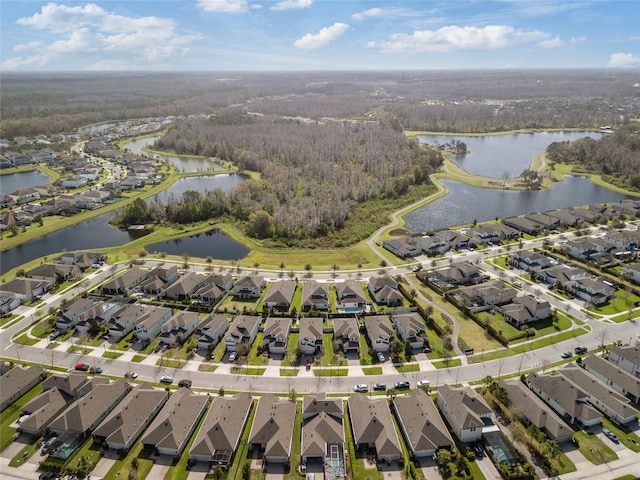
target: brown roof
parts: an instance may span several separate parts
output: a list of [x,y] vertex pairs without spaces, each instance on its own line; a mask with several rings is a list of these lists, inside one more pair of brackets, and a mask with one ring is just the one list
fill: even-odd
[[359,444],[375,444],[378,457],[399,456],[402,452],[399,441],[391,415],[387,400],[384,398],[370,399],[360,393],[356,393],[348,399],[349,414],[353,430],[354,443]]

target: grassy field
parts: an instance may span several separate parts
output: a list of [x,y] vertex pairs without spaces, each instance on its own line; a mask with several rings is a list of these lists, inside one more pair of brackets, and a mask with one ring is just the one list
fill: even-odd
[[582,431],[578,431],[574,435],[579,444],[579,451],[591,462],[597,465],[610,462],[619,458],[614,451],[603,443],[595,434]]

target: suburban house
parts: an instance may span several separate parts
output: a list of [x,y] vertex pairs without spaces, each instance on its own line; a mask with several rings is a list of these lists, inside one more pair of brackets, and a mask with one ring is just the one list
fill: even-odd
[[410,258],[418,256],[422,253],[420,238],[408,236],[404,236],[395,239],[384,241],[382,245],[386,249],[398,257],[402,259]]
[[542,282],[550,286],[559,286],[565,288],[569,283],[589,276],[588,272],[581,268],[565,264],[550,267],[537,272],[536,277]]
[[337,317],[332,319],[333,323],[333,338],[334,342],[337,342],[339,348],[345,353],[354,353],[359,354],[359,326],[357,317],[352,316],[343,318]]
[[302,291],[301,307],[303,311],[316,310],[329,310],[329,288],[327,284],[318,282],[314,280],[307,280],[303,282]]
[[610,298],[615,294],[615,290],[608,281],[602,280],[598,278],[594,279],[589,277],[585,277],[567,283],[564,287],[566,290],[578,297],[594,305],[601,305],[609,301]]
[[382,305],[395,306],[402,305],[404,301],[404,296],[399,291],[398,284],[392,276],[387,274],[382,276],[372,277],[369,280],[367,287],[372,297],[378,305]]
[[228,327],[229,323],[228,317],[224,315],[210,313],[196,326],[196,333],[198,336],[198,349],[210,350],[218,344]]
[[556,217],[548,215],[547,213],[538,212],[525,215],[525,218],[530,221],[542,226],[543,229],[548,230],[555,230],[562,229],[566,226],[563,221]]
[[301,457],[303,463],[316,462],[321,462],[326,465],[330,466],[331,456],[331,450],[343,452],[345,437],[343,422],[343,403],[341,399],[333,398],[327,398],[325,393],[316,393],[303,397],[303,417],[301,447]]
[[377,352],[388,352],[393,341],[394,337],[394,331],[393,326],[387,315],[378,315],[374,316],[365,316],[364,321],[365,329],[373,350]]
[[400,395],[392,397],[392,404],[397,416],[399,426],[409,448],[414,456],[420,458],[431,457],[440,449],[445,448],[453,451],[454,441],[430,396],[424,391],[418,388],[411,391],[410,395]]
[[6,314],[12,311],[22,304],[21,298],[18,298],[14,292],[5,292],[0,289],[0,314]]
[[134,329],[140,318],[144,316],[152,307],[147,307],[137,304],[126,304],[112,315],[112,316],[108,322],[109,334],[116,339],[121,339],[123,338]]
[[196,328],[198,324],[198,313],[189,311],[180,311],[175,314],[165,323],[161,327],[159,336],[161,343],[168,345],[181,344],[187,339]]
[[95,264],[102,264],[106,259],[105,253],[85,251],[76,251],[74,252],[65,252],[55,259],[55,263],[69,264],[78,266],[81,270],[85,270]]
[[53,286],[52,282],[44,280],[20,277],[16,277],[0,286],[0,288],[3,292],[12,293],[23,302],[30,302],[48,292]]
[[170,308],[162,307],[153,307],[147,310],[143,316],[139,318],[134,328],[136,338],[142,341],[152,341],[161,331],[162,326],[172,317],[172,311]]
[[56,320],[56,328],[65,331],[74,327],[84,317],[83,314],[92,309],[96,303],[96,301],[90,298],[85,298],[79,297],[74,299],[69,303],[61,308],[59,316]]
[[587,393],[587,402],[610,418],[621,424],[626,424],[638,421],[638,411],[629,404],[629,399],[623,395],[615,391],[591,375],[584,369],[572,362],[559,369],[558,372],[572,382],[580,389]]
[[264,307],[285,311],[289,310],[297,285],[297,283],[293,280],[282,280],[271,283],[271,284],[267,293],[264,299]]
[[349,416],[352,428],[355,447],[361,449],[365,452],[369,450],[374,454],[378,462],[394,462],[400,460],[402,456],[402,451],[390,410],[388,402],[385,398],[371,399],[360,393],[356,393],[347,400]]
[[515,229],[528,234],[536,236],[545,228],[538,223],[534,221],[524,217],[509,217],[502,219],[502,223]]
[[246,347],[248,353],[257,334],[261,317],[257,316],[252,316],[241,314],[235,318],[225,336],[225,343],[226,351],[231,352],[237,352],[242,345]]
[[480,283],[482,279],[479,268],[465,261],[462,261],[440,270],[432,271],[429,281],[439,287],[451,288],[462,285],[470,285]]
[[491,224],[483,224],[471,227],[467,230],[467,234],[472,236],[470,237],[482,244],[488,244],[493,243],[497,244],[506,239],[508,240],[520,237],[520,233],[518,230],[503,224],[493,223]]
[[180,277],[163,291],[163,296],[170,299],[182,301],[183,300],[188,300],[195,291],[201,286],[204,276],[195,272],[188,272]]
[[49,423],[67,408],[69,404],[74,398],[57,388],[51,388],[39,394],[21,408],[21,418],[18,430],[22,433],[34,436],[39,436],[43,434],[44,430],[48,427]]
[[493,426],[492,415],[492,411],[481,395],[470,387],[457,388],[453,388],[448,385],[443,385],[438,390],[437,403],[439,408],[454,434],[462,441],[467,443],[477,441],[481,439],[485,427]]
[[392,315],[392,319],[395,324],[396,329],[403,342],[409,341],[413,349],[429,349],[429,343],[425,328],[425,324],[421,316],[416,313],[408,313],[406,314],[402,314]]
[[292,317],[283,317],[269,316],[265,322],[263,330],[263,346],[267,349],[270,354],[286,354],[287,342],[292,323]]
[[124,273],[106,283],[102,287],[102,292],[106,295],[121,295],[126,294],[148,277],[149,273],[148,271],[136,267],[132,267],[124,272]]
[[191,298],[202,303],[211,304],[215,303],[222,299],[231,289],[233,285],[233,277],[229,274],[209,274],[202,282],[201,287],[196,290],[192,295]]
[[299,320],[299,347],[303,354],[308,355],[314,355],[322,351],[323,341],[323,319],[320,317],[301,317]]
[[560,223],[561,228],[576,227],[584,221],[580,216],[575,214],[574,210],[570,208],[564,208],[562,209],[554,210],[545,212],[548,216],[557,219]]
[[141,383],[131,390],[125,398],[118,405],[100,424],[93,432],[93,437],[100,442],[106,443],[109,448],[115,450],[129,450],[166,403],[169,396],[168,391],[157,389],[146,383]]
[[544,401],[564,419],[570,425],[575,424],[582,428],[587,428],[601,423],[601,414],[587,402],[588,393],[580,389],[563,375],[555,375],[532,373],[526,376],[527,385],[534,393]]
[[144,449],[149,450],[154,450],[157,454],[177,457],[181,455],[197,425],[204,413],[210,399],[208,395],[195,394],[189,388],[181,388],[174,392],[146,431],[141,441]]
[[487,310],[497,305],[501,305],[513,301],[517,294],[517,290],[508,286],[504,283],[500,281],[493,281],[461,288],[454,290],[447,294],[454,297],[457,302],[475,312]]
[[636,264],[626,265],[622,267],[624,277],[630,279],[637,284],[640,284],[640,263],[634,263]]
[[526,250],[516,251],[511,254],[510,260],[510,264],[516,268],[529,272],[536,272],[552,266],[556,264],[555,260],[548,256],[537,252]]
[[103,383],[109,383],[108,379],[104,377],[98,377],[94,376],[90,377],[84,372],[76,371],[71,371],[68,375],[54,374],[42,382],[42,387],[43,391],[56,388],[75,400],[86,394],[97,385]]
[[249,274],[238,278],[235,283],[232,290],[233,295],[241,299],[249,299],[253,298],[256,299],[260,298],[266,285],[266,281],[264,277],[256,274]]
[[349,279],[335,285],[337,296],[337,304],[336,306],[338,310],[353,312],[358,312],[364,310],[367,305],[367,301],[362,286],[358,280]]
[[19,398],[40,382],[46,378],[46,372],[39,366],[24,367],[17,365],[0,377],[0,412],[3,411]]
[[82,272],[79,267],[75,265],[71,265],[51,263],[44,263],[39,265],[25,273],[25,276],[30,278],[44,280],[52,283],[52,284],[64,282],[81,274]]
[[280,463],[287,464],[291,456],[292,443],[297,404],[286,399],[280,399],[273,394],[269,393],[264,395],[259,399],[248,440],[250,448],[262,451],[262,456],[268,463]]
[[216,396],[193,443],[189,452],[190,459],[197,462],[207,462],[211,465],[219,464],[224,465],[231,465],[234,453],[238,450],[241,437],[253,405],[253,399],[248,393],[244,392],[230,397]]
[[516,406],[521,416],[525,421],[525,426],[529,424],[533,424],[545,433],[550,439],[560,443],[570,440],[574,432],[550,407],[537,396],[518,378],[508,380],[501,380],[499,383],[507,392],[510,404]]
[[626,397],[636,404],[640,404],[640,379],[632,375],[615,364],[597,355],[590,355],[582,360],[582,367],[588,372],[599,380]]
[[149,273],[147,279],[140,284],[140,289],[145,293],[151,295],[157,295],[169,285],[178,279],[178,269],[176,265],[168,266],[167,267],[159,266],[154,267]]
[[505,320],[518,328],[529,323],[534,322],[548,318],[551,314],[551,307],[549,302],[540,300],[532,295],[525,295],[514,298],[512,303],[498,307],[497,308],[504,316]]
[[442,255],[449,251],[451,247],[448,242],[436,235],[426,235],[421,238],[420,245],[421,248],[424,253],[430,256]]
[[63,460],[69,458],[72,454],[109,414],[123,398],[127,395],[131,388],[129,384],[121,379],[111,382],[97,385],[88,393],[74,402],[55,419],[49,426],[49,430],[57,434],[58,438],[54,444],[55,451],[52,456]]
[[614,346],[610,349],[609,356],[609,361],[615,364],[623,370],[631,374],[636,377],[640,378],[640,347],[636,346]]

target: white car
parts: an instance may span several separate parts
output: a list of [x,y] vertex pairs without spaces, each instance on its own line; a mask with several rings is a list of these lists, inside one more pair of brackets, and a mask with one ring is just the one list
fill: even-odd
[[423,386],[427,386],[427,388],[430,384],[430,381],[428,380],[419,380],[418,382],[417,380],[416,387],[418,387],[419,388]]
[[166,384],[172,384],[173,382],[173,378],[170,376],[165,376],[167,375],[160,377],[160,382]]
[[237,354],[236,352],[231,352],[229,356],[229,362],[234,362],[236,360]]
[[368,392],[368,385],[366,384],[356,384],[354,387],[354,391],[357,392],[364,393]]

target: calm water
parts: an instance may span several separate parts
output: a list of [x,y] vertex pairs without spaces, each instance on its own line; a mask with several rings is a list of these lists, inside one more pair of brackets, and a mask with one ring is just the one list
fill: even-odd
[[24,189],[48,184],[51,179],[51,177],[39,171],[32,171],[28,172],[24,172],[5,175],[0,175],[0,194],[9,194],[21,189]]
[[95,133],[103,131],[108,129],[116,125],[115,123],[104,123],[102,124],[94,125],[86,127],[80,130],[80,134],[82,135],[86,135]]
[[483,189],[452,181],[443,182],[450,190],[449,194],[404,216],[406,228],[415,232],[434,230],[471,223],[475,220],[480,222],[500,218],[555,209],[599,203],[614,202],[628,197],[596,185],[586,177],[575,177],[567,176],[565,181],[554,184],[550,190],[526,191],[516,191]]
[[200,158],[183,158],[171,155],[161,154],[151,154],[143,150],[143,147],[152,146],[160,136],[150,136],[152,137],[140,138],[127,143],[123,146],[124,150],[128,150],[138,155],[149,157],[169,162],[175,166],[180,172],[194,172],[212,170],[223,170],[222,165],[210,159]]
[[247,248],[222,232],[215,228],[214,230],[198,235],[147,245],[146,250],[151,253],[165,252],[174,255],[180,255],[187,253],[193,257],[200,257],[205,258],[210,257],[223,260],[237,260],[246,256],[250,252]]
[[220,188],[225,192],[229,192],[234,187],[243,181],[249,178],[247,175],[239,174],[221,174],[217,175],[207,175],[203,176],[182,178],[177,181],[167,189],[155,196],[148,199],[147,202],[150,203],[156,199],[165,204],[172,194],[178,200],[185,191],[197,191],[201,192],[210,191]]
[[437,143],[442,145],[454,140],[462,141],[467,145],[468,155],[455,155],[451,157],[460,167],[471,173],[488,177],[501,178],[506,170],[512,178],[518,177],[524,170],[530,167],[535,155],[545,152],[548,145],[554,142],[572,141],[585,137],[600,138],[603,134],[596,132],[578,132],[568,131],[566,132],[542,132],[476,137],[462,136],[427,135],[417,136],[420,142],[432,145]]

